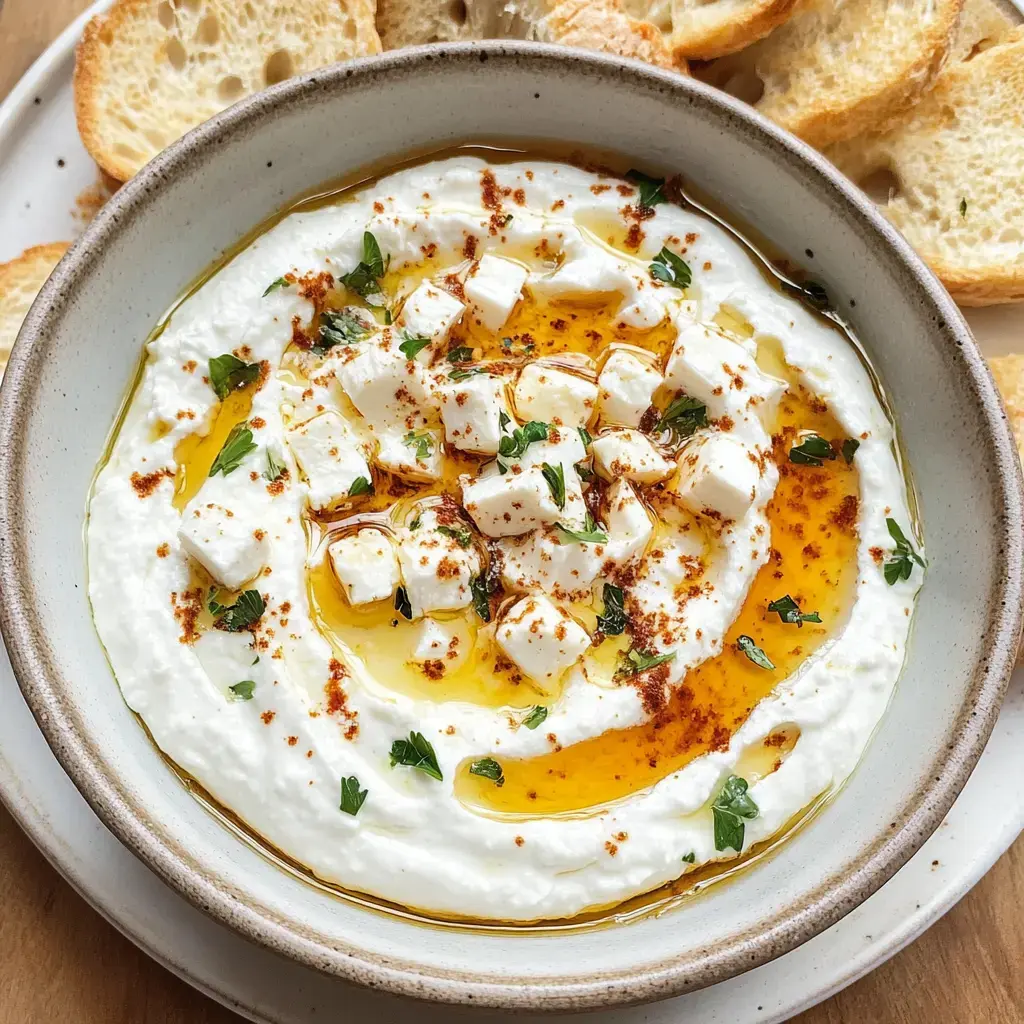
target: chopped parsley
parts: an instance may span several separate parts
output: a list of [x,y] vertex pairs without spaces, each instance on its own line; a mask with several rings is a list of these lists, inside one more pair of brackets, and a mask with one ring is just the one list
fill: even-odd
[[399,346],[400,350],[405,357],[410,360],[431,343],[431,339],[426,337],[418,336],[412,336],[407,333],[403,332],[404,339]]
[[531,443],[547,439],[549,429],[547,424],[539,421],[529,421],[524,426],[514,428],[512,434],[503,436],[500,441],[497,461],[499,470],[503,475],[507,470],[507,459],[519,459]]
[[670,251],[667,247],[663,247],[648,267],[648,271],[653,279],[684,289],[690,285],[692,278],[690,267],[681,257]]
[[586,428],[582,426],[577,428],[580,439],[585,449],[591,446],[593,440],[592,436]]
[[351,776],[341,779],[341,787],[340,810],[353,816],[357,815],[368,794],[368,790],[360,790],[359,777]]
[[808,434],[802,438],[801,443],[792,447],[789,453],[789,461],[793,463],[818,467],[823,466],[825,460],[834,460],[837,456],[830,443],[819,435],[815,434]]
[[422,524],[421,514],[417,514],[415,518],[410,522],[408,527],[410,531],[415,531],[419,529]]
[[638,196],[638,204],[641,208],[650,209],[667,201],[662,190],[666,179],[651,177],[638,170],[632,169],[626,173],[626,179],[637,186]]
[[702,402],[682,393],[669,404],[656,425],[656,431],[670,430],[677,441],[692,436],[698,429],[708,426],[706,405]]
[[263,297],[265,297],[271,293],[283,287],[287,287],[291,283],[286,276],[281,276],[270,283],[263,293]]
[[373,326],[365,321],[352,306],[340,310],[324,310],[320,315],[320,323],[317,343],[311,348],[314,353],[323,354],[335,346],[356,344],[373,332]]
[[363,476],[359,476],[353,481],[348,491],[348,497],[355,497],[374,492],[374,486],[371,480]]
[[390,763],[392,768],[399,765],[411,767],[422,772],[435,779],[441,781],[443,776],[438,764],[434,750],[430,742],[420,733],[411,730],[408,739],[394,739],[390,752]]
[[215,626],[230,632],[240,632],[248,629],[259,621],[265,610],[265,601],[256,589],[246,590],[238,596],[234,605],[226,606],[216,601],[214,597],[217,588],[212,588],[208,602],[208,610],[216,617]]
[[286,468],[284,464],[278,461],[273,451],[269,448],[266,449],[267,468],[263,474],[264,478],[273,483],[280,479],[284,475]]
[[564,469],[561,463],[554,467],[546,462],[541,465],[542,473],[549,486],[555,503],[560,510],[564,510],[566,501]]
[[244,388],[258,379],[261,371],[260,363],[247,363],[228,353],[209,359],[209,382],[219,400],[224,401],[232,391]]
[[860,446],[860,441],[856,439],[851,438],[844,441],[841,449],[843,457],[847,465],[851,465],[853,461],[856,452]]
[[477,614],[485,623],[491,621],[490,598],[491,589],[485,577],[481,574],[472,578],[470,583],[473,606]]
[[603,613],[597,616],[597,628],[606,635],[611,636],[624,634],[628,620],[624,608],[624,595],[622,589],[610,583],[605,583],[603,590],[604,609]]
[[737,645],[739,649],[749,660],[762,669],[770,670],[774,670],[775,666],[764,652],[749,635],[740,635],[737,639]]
[[437,532],[456,541],[461,548],[468,548],[472,542],[472,535],[469,529],[463,527],[453,528],[445,525],[441,525],[436,528]]
[[446,358],[449,363],[454,364],[469,362],[473,360],[473,350],[466,346],[459,346],[449,352]]
[[232,700],[241,701],[247,701],[252,699],[254,695],[255,683],[253,680],[244,680],[230,686],[229,689],[233,695]]
[[712,805],[715,846],[719,852],[730,848],[738,852],[742,852],[745,836],[745,820],[752,820],[758,817],[759,809],[748,793],[748,782],[732,774],[727,780]]
[[404,617],[409,620],[413,618],[411,604],[405,586],[399,586],[396,591],[395,595],[394,604],[395,609]]
[[965,218],[966,216],[968,204],[966,198],[962,196],[959,206],[959,210],[961,218]]
[[503,433],[511,422],[511,417],[502,409],[499,413],[499,423],[500,429]]
[[822,621],[818,612],[808,613],[802,613],[796,601],[788,594],[783,597],[770,602],[767,609],[769,613],[777,613],[783,623],[796,625],[802,628],[803,622],[821,623]]
[[409,431],[402,440],[405,446],[416,449],[415,450],[417,460],[426,460],[431,454],[433,450],[434,440],[433,435],[428,431]]
[[616,674],[620,676],[633,676],[675,659],[676,651],[656,655],[644,653],[632,647],[626,654],[620,654],[620,666]]
[[893,555],[885,562],[883,570],[886,583],[891,586],[901,579],[909,580],[915,561],[922,569],[926,567],[925,561],[916,553],[900,527],[893,518],[886,517],[886,523],[888,531],[895,544]]
[[523,720],[522,725],[531,730],[535,730],[545,721],[548,716],[548,708],[540,705],[535,705],[529,712]]
[[497,761],[492,758],[483,758],[472,763],[469,770],[470,774],[477,775],[494,782],[499,787],[503,786],[505,782],[503,771],[501,765]]
[[209,477],[213,477],[219,472],[225,476],[237,469],[243,460],[247,456],[258,447],[253,440],[253,434],[245,422],[234,425],[209,470]]
[[691,851],[686,854],[682,856],[681,860],[685,863],[692,864],[694,863],[696,858],[695,851]]
[[385,260],[382,255],[380,248],[373,234],[366,230],[363,236],[363,250],[362,259],[354,269],[341,277],[341,281],[347,288],[365,298],[380,293],[379,281],[385,274],[390,263],[390,256]]
[[592,516],[588,511],[585,520],[585,528],[581,531],[574,530],[559,523],[554,524],[560,536],[556,537],[559,543],[563,543],[562,537],[580,543],[607,543],[609,538],[607,533],[598,527]]
[[467,367],[459,366],[449,372],[448,379],[457,382],[459,382],[475,375],[487,374],[490,371],[485,367]]

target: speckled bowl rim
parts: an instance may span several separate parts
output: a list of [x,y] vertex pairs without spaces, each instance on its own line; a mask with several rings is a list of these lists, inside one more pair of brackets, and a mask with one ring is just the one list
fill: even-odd
[[[325,973],[390,993],[441,1002],[524,1011],[576,1011],[655,1000],[718,983],[784,954],[835,923],[887,881],[937,828],[975,766],[994,724],[1018,648],[1024,611],[1024,498],[1019,460],[1002,405],[983,359],[958,309],[934,276],[870,201],[816,152],[735,99],[691,79],[636,62],[573,49],[536,44],[492,41],[412,48],[307,73],[244,100],[195,129],[159,155],[116,193],[57,268],[30,309],[9,364],[0,397],[0,626],[21,689],[43,733],[65,771],[110,830],[165,881],[196,906],[249,939]],[[36,600],[16,496],[28,467],[21,451],[19,425],[29,417],[37,380],[31,364],[45,358],[50,334],[92,261],[166,182],[187,169],[195,156],[257,126],[267,110],[300,105],[322,93],[393,76],[425,74],[441,66],[475,65],[486,60],[513,66],[528,62],[538,75],[572,73],[626,83],[634,91],[676,96],[767,152],[809,190],[825,199],[896,265],[911,294],[931,306],[936,333],[946,341],[976,401],[979,429],[989,445],[986,455],[1002,492],[1002,576],[993,582],[988,652],[976,664],[971,688],[953,728],[954,741],[938,755],[926,782],[898,818],[839,875],[823,881],[797,905],[712,948],[629,971],[590,975],[582,968],[577,978],[511,977],[497,981],[460,969],[433,969],[365,953],[356,946],[328,945],[318,935],[213,878],[192,852],[150,829],[146,812],[104,769],[102,751],[90,742],[75,710],[64,697],[64,685],[37,622]]]

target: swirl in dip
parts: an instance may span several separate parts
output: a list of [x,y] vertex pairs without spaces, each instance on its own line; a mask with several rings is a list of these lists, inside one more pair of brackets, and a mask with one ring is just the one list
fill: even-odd
[[148,345],[146,366],[91,498],[88,545],[93,616],[124,695],[164,753],[258,834],[326,881],[440,915],[511,921],[564,918],[631,898],[768,840],[848,778],[870,738],[900,673],[922,568],[890,424],[861,357],[841,330],[783,289],[738,237],[654,179],[615,176],[539,159],[489,163],[467,154],[415,166],[283,217],[176,307]]

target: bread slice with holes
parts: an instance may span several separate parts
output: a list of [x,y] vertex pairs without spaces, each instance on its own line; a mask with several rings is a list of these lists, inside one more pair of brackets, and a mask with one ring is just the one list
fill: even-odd
[[979,53],[1006,39],[1017,27],[1024,23],[1024,15],[1008,0],[965,0],[949,59],[950,63],[971,59]]
[[86,148],[104,171],[122,182],[128,179],[156,154],[186,132],[242,97],[293,75],[339,61],[380,51],[380,42],[374,25],[374,0],[116,0],[110,10],[89,21],[77,51],[74,84],[77,125]]
[[37,294],[68,247],[68,243],[61,242],[38,246],[28,249],[15,259],[0,265],[0,373],[1,377],[24,319]]
[[517,38],[580,47],[638,59],[686,73],[685,63],[678,65],[660,31],[653,25],[626,12],[621,0],[378,0],[377,27],[386,49],[426,43],[492,38]]
[[854,181],[863,182],[882,171],[892,182],[882,211],[926,260],[959,303],[972,306],[1024,300],[1024,28],[1016,28],[1005,40],[945,69],[932,91],[912,110],[880,132],[868,134],[825,152]]
[[709,60],[736,52],[763,38],[789,18],[797,8],[797,0],[624,0],[627,13],[652,23],[663,33],[676,58]]
[[950,50],[963,0],[805,0],[787,21],[753,46],[712,63],[697,76],[748,101],[779,124],[818,147],[853,138],[909,108],[931,86]]

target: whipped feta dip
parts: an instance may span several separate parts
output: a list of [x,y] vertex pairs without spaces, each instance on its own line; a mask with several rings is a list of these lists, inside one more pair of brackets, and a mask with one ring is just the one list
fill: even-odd
[[862,358],[842,331],[772,279],[741,239],[658,181],[539,159],[488,162],[468,153],[415,165],[315,206],[294,208],[176,306],[147,344],[145,367],[90,499],[87,539],[92,614],[123,695],[164,753],[258,836],[326,882],[440,916],[520,922],[564,918],[622,902],[769,842],[852,773],[886,706],[902,667],[923,565],[890,423]]

